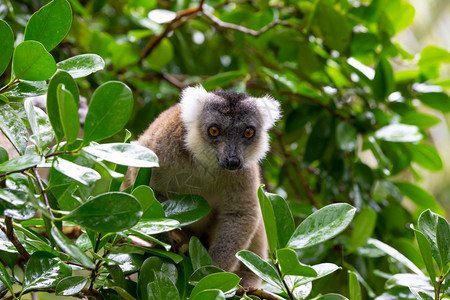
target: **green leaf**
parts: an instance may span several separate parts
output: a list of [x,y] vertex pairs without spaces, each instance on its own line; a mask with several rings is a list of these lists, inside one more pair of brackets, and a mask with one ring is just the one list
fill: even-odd
[[47,89],[47,85],[45,81],[21,81],[17,84],[14,84],[13,87],[7,90],[3,93],[3,95],[11,98],[23,98],[34,97],[42,95],[46,93]]
[[32,131],[33,135],[31,139],[37,146],[41,150],[47,147],[52,142],[54,137],[54,133],[52,129],[47,116],[40,108],[34,107],[30,99],[25,99],[24,104],[25,111]]
[[144,259],[143,255],[139,254],[131,253],[132,254],[122,253],[120,251],[116,251],[120,253],[112,253],[108,254],[106,258],[108,262],[108,264],[116,265],[120,267],[120,268],[124,274],[130,274],[135,272],[139,270],[141,267],[144,261]]
[[430,107],[440,111],[446,113],[450,112],[450,96],[447,94],[443,92],[430,92],[426,93],[422,93],[417,96],[418,99],[424,104]]
[[56,64],[52,55],[48,53],[41,43],[34,41],[24,41],[15,48],[13,58],[13,69],[15,78],[33,81],[40,81],[49,79],[56,71]]
[[278,262],[281,268],[283,275],[291,275],[311,277],[315,277],[319,274],[311,267],[303,264],[299,262],[297,255],[293,250],[288,248],[287,248],[277,250],[276,254]]
[[8,23],[3,20],[0,19],[0,39],[2,42],[2,50],[0,53],[0,74],[1,76],[9,64],[13,53],[14,45],[14,35],[12,30]]
[[28,133],[25,125],[15,111],[8,104],[2,103],[4,104],[0,104],[0,129],[12,144],[19,154],[24,154],[28,141]]
[[114,285],[123,288],[127,287],[126,286],[125,276],[121,268],[117,265],[105,265],[105,266],[109,273],[112,279]]
[[43,289],[54,288],[60,280],[71,275],[72,269],[61,261],[59,258],[50,253],[42,251],[36,251],[31,256],[26,266],[23,283],[22,291],[27,291],[37,289]]
[[214,273],[207,276],[201,279],[194,288],[191,293],[190,298],[194,297],[202,291],[210,289],[219,289],[225,294],[231,291],[237,287],[240,281],[239,277],[232,273],[222,272],[220,273]]
[[89,75],[100,70],[103,70],[105,66],[105,62],[99,55],[93,54],[84,54],[80,55],[74,56],[62,61],[57,63],[57,69],[65,71],[70,74],[74,78],[81,78]]
[[355,219],[353,231],[352,232],[348,251],[351,252],[355,251],[357,248],[366,244],[367,240],[372,234],[375,228],[377,218],[377,214],[374,210],[369,207],[364,207],[357,215]]
[[349,299],[339,294],[331,293],[318,297],[317,300],[347,300]]
[[375,137],[379,140],[383,140],[391,142],[417,142],[423,139],[423,135],[419,132],[419,128],[415,126],[411,125],[399,124],[391,124],[381,128],[375,132]]
[[70,144],[76,141],[80,129],[80,125],[78,111],[78,106],[73,96],[69,90],[65,88],[64,84],[59,84],[57,88],[57,97],[59,112],[61,123],[66,140],[68,144]]
[[149,299],[148,297],[147,288],[148,284],[156,279],[155,274],[161,272],[165,274],[169,277],[172,282],[176,282],[178,277],[176,268],[174,264],[165,261],[159,257],[153,256],[148,258],[143,262],[138,279],[137,290],[139,299]]
[[189,284],[195,285],[203,278],[210,274],[222,272],[224,272],[225,271],[221,269],[212,265],[205,265],[205,266],[198,268],[195,271],[189,278]]
[[329,125],[331,121],[329,117],[323,117],[316,121],[313,127],[308,139],[305,150],[304,159],[307,162],[311,162],[320,159],[323,155],[327,147],[328,142],[330,138],[330,127]]
[[[389,19],[394,27],[396,33],[400,32],[409,26],[412,22],[415,14],[415,10],[414,6],[407,2],[402,0],[397,0],[395,1],[388,1],[383,4],[384,8],[383,10],[387,15]],[[352,300],[352,298],[349,299]]]
[[270,264],[254,253],[250,251],[246,250],[242,250],[237,253],[236,256],[239,260],[253,272],[264,280],[273,285],[277,286],[282,289],[284,288],[281,278],[276,269]]
[[14,293],[12,285],[11,277],[10,276],[3,264],[4,263],[0,263],[0,281],[3,282],[6,286],[11,292],[12,293]]
[[269,253],[274,254],[277,247],[278,240],[277,231],[277,226],[275,217],[271,202],[265,193],[263,189],[265,185],[260,185],[257,192],[265,229],[266,229],[266,234],[269,247]]
[[446,49],[440,48],[436,46],[431,45],[423,48],[418,63],[421,72],[429,79],[439,78],[439,68],[442,63],[450,63],[450,53]]
[[440,119],[434,116],[420,112],[412,111],[413,112],[409,112],[402,116],[400,123],[417,126],[418,128],[423,129],[427,129],[439,123]]
[[0,164],[0,173],[13,172],[23,170],[34,167],[40,164],[44,161],[43,157],[39,155],[34,153],[29,153],[31,154],[25,154],[25,155],[14,158],[11,159],[5,162]]
[[423,272],[414,264],[407,258],[402,254],[395,249],[388,245],[378,240],[371,238],[370,237],[367,244],[373,246],[382,251],[404,265],[412,271],[417,274],[421,276],[424,276]]
[[169,231],[180,228],[180,223],[176,220],[164,218],[156,219],[143,219],[130,229],[132,231],[141,233],[145,235],[152,235],[160,233]]
[[276,221],[278,239],[279,247],[285,247],[285,246],[289,240],[295,229],[294,220],[290,209],[285,199],[277,194],[266,193],[265,194],[271,202]]
[[387,98],[388,95],[394,91],[395,84],[393,72],[392,68],[388,60],[382,57],[381,57],[377,63],[375,67],[375,75],[372,81],[372,87],[374,99],[380,101]]
[[101,144],[84,147],[83,151],[100,158],[113,163],[127,166],[144,168],[159,167],[158,159],[155,153],[151,150],[146,147],[139,145],[135,144],[123,143],[111,143],[107,144]]
[[65,235],[53,224],[50,230],[51,234],[54,239],[56,243],[61,249],[75,260],[82,264],[86,268],[91,269],[95,269],[95,265],[92,259],[89,257],[80,249]]
[[323,39],[325,45],[342,53],[347,49],[352,33],[352,29],[346,17],[334,9],[327,1],[322,0],[317,3],[315,15],[315,22],[316,28],[315,28]]
[[434,211],[440,211],[442,210],[439,206],[436,200],[433,196],[423,189],[418,186],[408,182],[394,182],[395,186],[397,186],[403,195],[407,197],[417,205],[421,208],[425,209],[428,208],[432,209]]
[[435,279],[436,277],[435,270],[433,264],[433,259],[432,252],[430,244],[424,234],[418,230],[414,229],[412,225],[411,226],[411,227],[414,231],[419,248],[421,255],[430,278],[433,278],[432,283],[436,289],[437,287],[437,283]]
[[295,249],[300,249],[315,245],[325,241],[334,237],[344,230],[351,222],[357,209],[348,204],[342,203],[336,203],[324,207],[310,215],[298,226],[288,243],[287,247]]
[[92,198],[79,207],[74,210],[64,217],[64,219],[72,221],[77,224],[86,228],[103,233],[114,232],[133,227],[138,222],[142,214],[141,206],[136,198],[129,194],[117,192],[108,193],[102,194]]
[[294,276],[286,276],[286,278],[292,277],[294,282],[295,282],[295,286],[304,285],[308,283],[318,279],[326,276],[334,272],[339,269],[341,268],[336,265],[331,263],[324,263],[320,264],[311,266],[315,271],[318,275],[316,277]]
[[411,154],[412,160],[420,165],[425,168],[432,171],[438,171],[443,169],[443,163],[439,154],[435,148],[429,145],[421,143],[423,144],[408,144],[407,147]]
[[96,171],[90,168],[84,167],[80,165],[71,162],[65,159],[59,157],[55,159],[55,160],[51,167],[55,168],[55,169],[68,177],[73,179],[79,182],[84,185],[88,186],[92,184],[101,179],[100,174]]
[[82,291],[82,290],[86,285],[89,280],[88,278],[81,276],[71,276],[63,279],[57,284],[55,292],[57,296],[70,296],[75,295]]
[[118,70],[123,69],[123,68],[137,64],[140,58],[140,50],[136,43],[110,43],[108,47],[110,55],[111,62],[115,69]]
[[0,164],[8,160],[9,158],[9,157],[8,153],[6,149],[0,146]]
[[450,245],[450,226],[448,222],[443,218],[438,217],[438,220],[436,232],[436,239],[438,248],[442,262],[442,266],[446,267],[450,261],[450,253],[449,249]]
[[210,77],[206,80],[202,82],[202,86],[207,90],[211,90],[216,88],[219,87],[226,87],[226,86],[231,84],[235,81],[239,79],[244,77],[246,75],[245,72],[239,71],[232,71],[228,72],[223,72],[216,75]]
[[429,281],[429,278],[423,275],[411,274],[408,273],[404,274],[396,274],[394,275],[386,281],[386,288],[388,289],[392,288],[396,286],[403,286],[408,287],[410,286],[416,288],[423,288],[428,290],[432,290],[432,287]]
[[33,40],[41,42],[45,47],[47,51],[51,51],[55,47],[62,41],[69,31],[72,23],[72,10],[67,0],[53,0],[38,11],[33,14],[29,20],[25,29],[24,36],[24,40]]
[[165,214],[164,210],[160,202],[155,198],[153,190],[149,186],[145,185],[141,185],[134,189],[131,194],[137,198],[141,205],[143,213],[142,219],[155,218],[164,218]]
[[361,290],[358,280],[358,279],[355,273],[351,271],[349,271],[349,284],[350,296],[350,300],[360,300],[362,299]]
[[101,140],[109,137],[115,134],[121,130],[129,119],[133,105],[133,96],[130,88],[121,82],[115,81],[111,81],[103,84],[94,91],[89,105],[89,109],[86,117],[84,130],[85,130],[83,139],[85,143]]
[[193,223],[201,219],[206,216],[210,212],[210,208],[208,204],[204,198],[198,195],[179,195],[174,197],[163,202],[162,205],[166,214],[166,217],[177,220],[179,221],[181,226],[185,226]]
[[336,135],[337,143],[340,149],[344,151],[351,152],[355,150],[357,146],[357,132],[355,127],[346,122],[342,121],[340,122],[339,122],[336,128]]
[[155,272],[155,281],[149,283],[147,287],[148,287],[148,294],[149,300],[160,300],[169,299],[178,300],[180,299],[178,291],[174,284],[167,275],[162,272]]
[[419,229],[427,239],[431,248],[432,254],[439,267],[443,267],[442,261],[438,247],[436,234],[437,230],[438,220],[440,216],[434,213],[429,209],[428,209],[420,214],[418,221],[418,225]]
[[224,294],[221,290],[215,289],[208,289],[200,292],[191,299],[194,300],[224,300],[226,299]]
[[173,60],[174,54],[174,50],[172,44],[168,38],[163,38],[161,41],[144,60],[148,65],[152,69],[156,71],[161,71],[161,69]]
[[58,102],[58,88],[60,84],[63,84],[65,89],[70,92],[78,107],[79,103],[79,93],[78,88],[73,78],[67,72],[63,71],[58,71],[52,78],[49,83],[48,87],[47,98],[46,106],[49,119],[55,133],[57,141],[61,142],[64,136],[63,126],[61,122],[60,110]]
[[193,236],[192,236],[189,243],[189,255],[191,259],[192,266],[194,271],[204,266],[211,265],[213,264],[212,260],[208,252],[197,237]]

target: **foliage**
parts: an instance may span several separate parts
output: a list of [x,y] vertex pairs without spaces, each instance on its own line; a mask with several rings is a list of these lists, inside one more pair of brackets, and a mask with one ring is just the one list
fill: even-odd
[[[0,294],[8,299],[43,290],[62,295],[114,299],[221,299],[233,295],[236,299],[283,298],[352,299],[440,299],[449,292],[449,223],[442,217],[444,210],[430,193],[404,178],[408,172],[420,181],[419,166],[433,172],[444,167],[437,150],[427,141],[427,130],[440,121],[434,114],[450,112],[450,97],[443,90],[450,82],[439,74],[440,65],[450,62],[450,54],[444,49],[427,45],[416,59],[392,39],[412,22],[415,9],[404,0],[381,1],[218,1],[54,1],[4,1],[0,3],[0,75],[0,128],[18,155],[13,158],[0,146]],[[285,117],[273,134],[272,150],[263,166],[265,184],[287,198],[258,189],[270,250],[270,259],[266,262],[248,250],[237,253],[239,259],[266,282],[265,290],[240,290],[237,276],[216,268],[198,239],[190,239],[188,256],[172,253],[158,235],[203,218],[210,209],[201,197],[186,194],[160,204],[145,184],[158,161],[152,151],[127,142],[132,134],[139,134],[158,113],[177,101],[180,88],[199,82],[209,90],[227,88],[256,95],[267,92],[282,102]],[[119,193],[119,188],[127,166],[142,167],[133,186]],[[47,113],[34,106],[29,97],[46,95]],[[159,247],[143,247],[130,243],[134,235]],[[78,113],[83,97],[90,100],[85,119]],[[401,200],[408,197],[416,208],[408,211]],[[25,271],[14,268],[19,255]],[[81,228],[81,234],[69,235],[67,230]],[[38,172],[48,168],[48,181]],[[174,203],[183,203],[186,210],[180,211]],[[408,230],[407,223],[418,223]]]

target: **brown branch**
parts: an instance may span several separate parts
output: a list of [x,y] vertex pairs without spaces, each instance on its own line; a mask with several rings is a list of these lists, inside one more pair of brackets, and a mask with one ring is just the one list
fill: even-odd
[[243,294],[249,295],[253,295],[258,297],[262,299],[273,300],[285,300],[282,297],[272,293],[259,288],[249,287],[241,289],[240,289],[236,291],[236,295],[241,296],[245,295]]
[[0,87],[0,92],[4,92],[2,91],[6,90],[11,87],[15,84],[21,82],[21,80],[19,79],[18,79],[14,80],[15,81],[9,83],[1,88]]
[[17,250],[24,258],[27,262],[29,260],[30,256],[30,255],[23,246],[20,242],[15,233],[14,230],[12,219],[11,217],[5,216],[5,218],[4,218],[6,226],[4,224],[0,223],[0,228],[11,242]]
[[301,27],[299,27],[294,24],[289,23],[281,20],[275,20],[269,24],[257,31],[240,25],[225,22],[221,20],[212,14],[206,11],[202,11],[203,15],[205,15],[212,23],[221,28],[229,29],[241,32],[252,36],[257,37],[266,32],[272,28],[278,25],[282,25],[282,26],[294,28],[301,31]]

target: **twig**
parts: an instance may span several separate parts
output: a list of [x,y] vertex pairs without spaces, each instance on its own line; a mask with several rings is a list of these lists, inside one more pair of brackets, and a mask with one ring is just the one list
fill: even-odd
[[18,239],[14,231],[13,223],[11,217],[5,216],[5,218],[4,218],[6,226],[0,223],[0,228],[6,235],[11,242],[15,247],[19,253],[23,256],[26,261],[28,261],[30,257],[30,255],[23,246]]
[[[294,300],[296,300],[295,299],[285,280],[283,279],[281,280],[284,286],[289,297],[289,299]],[[280,276],[280,278],[283,278],[282,273],[280,267],[278,263],[274,263],[275,266],[277,271]]]
[[272,293],[259,288],[249,287],[248,288],[238,289],[240,290],[236,291],[236,295],[241,296],[245,295],[243,294],[249,295],[253,295],[257,296],[262,299],[273,300],[285,300],[282,297]]
[[51,206],[50,206],[47,194],[44,187],[40,177],[35,167],[33,167],[32,170],[35,176],[37,182],[41,191],[41,195],[43,198],[48,211],[53,220],[54,218],[54,217]]
[[17,79],[0,88],[0,92],[4,92],[2,91],[6,90],[11,87],[15,84],[21,82],[21,80],[19,79]]

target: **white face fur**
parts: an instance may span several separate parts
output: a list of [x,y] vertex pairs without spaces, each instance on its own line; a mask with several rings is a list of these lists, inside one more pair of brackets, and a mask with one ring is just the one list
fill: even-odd
[[[201,85],[194,87],[189,87],[183,90],[180,103],[181,107],[181,116],[187,132],[185,139],[186,146],[197,160],[206,168],[223,168],[233,170],[245,167],[264,158],[269,148],[269,136],[267,131],[274,126],[275,122],[281,118],[280,104],[268,95],[258,98],[239,93],[227,92],[207,92]],[[211,135],[208,131],[211,127],[218,128],[220,135],[216,137]],[[242,133],[250,129],[253,134],[250,138]],[[229,163],[231,155],[231,159],[235,163]]]

